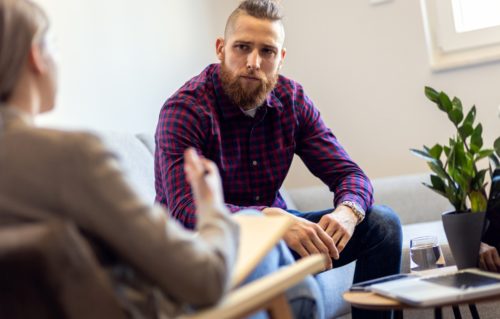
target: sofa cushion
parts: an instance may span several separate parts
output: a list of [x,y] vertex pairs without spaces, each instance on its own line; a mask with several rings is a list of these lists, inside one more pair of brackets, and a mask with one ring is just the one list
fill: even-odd
[[155,140],[153,135],[148,133],[138,133],[140,134],[136,134],[136,137],[146,146],[150,153],[154,156],[155,148]]
[[[147,145],[141,140],[135,134],[116,132],[99,132],[98,135],[109,149],[117,155],[123,171],[127,180],[135,191],[148,203],[152,205],[155,199],[154,166],[154,157]],[[145,140],[152,140],[152,135],[151,138]]]
[[[438,220],[443,212],[453,209],[447,200],[425,187],[422,183],[430,178],[428,174],[418,174],[416,175],[406,175],[374,179],[372,181],[374,189],[374,196],[375,204],[382,205],[386,205],[392,208],[399,216],[402,224],[406,224]],[[304,187],[287,190],[295,206],[301,211],[317,211],[327,209],[333,207],[333,195],[324,184],[320,186]]]
[[442,213],[453,208],[446,199],[432,191],[421,183],[429,181],[429,174],[418,174],[416,175],[405,175],[374,179],[373,181],[375,203],[389,206],[398,214],[401,220],[402,224],[407,224],[425,222],[439,220]]

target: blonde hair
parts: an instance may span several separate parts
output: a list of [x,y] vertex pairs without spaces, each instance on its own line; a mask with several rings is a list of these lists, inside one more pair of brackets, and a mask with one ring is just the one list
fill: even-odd
[[45,12],[37,5],[29,0],[0,0],[0,103],[5,102],[8,100],[18,81],[23,67],[33,42],[43,38],[48,28],[49,23]]

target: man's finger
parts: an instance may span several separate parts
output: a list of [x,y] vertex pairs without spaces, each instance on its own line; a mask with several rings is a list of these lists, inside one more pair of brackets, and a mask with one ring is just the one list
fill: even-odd
[[299,243],[293,247],[289,247],[292,249],[300,256],[303,257],[309,256],[309,254],[307,250],[305,248],[301,243]]
[[330,220],[327,218],[325,218],[326,215],[322,217],[318,223],[318,224],[322,229],[326,231],[330,223]]
[[341,239],[339,243],[338,242],[337,247],[340,253],[341,252],[342,252],[344,248],[345,248],[347,244],[350,239],[350,236],[347,235],[347,232]]
[[336,221],[330,220],[328,226],[327,224],[327,228],[325,230],[326,233],[331,237],[335,234],[339,227],[340,226]]
[[[306,249],[310,255],[317,254],[328,254],[328,249],[317,236],[312,236],[311,240],[307,239],[309,238],[304,238],[304,240],[300,242]],[[328,258],[327,261],[327,269],[331,269],[332,267],[332,263],[330,258]]]
[[309,255],[316,254],[320,254],[321,252],[312,241],[312,240],[308,238],[304,238],[300,241],[302,245],[303,246],[304,246],[307,251]]
[[318,233],[319,239],[323,242],[328,249],[328,255],[336,260],[340,259],[339,258],[339,252],[333,240],[326,232],[322,231],[321,231],[319,232]]
[[343,236],[346,234],[344,230],[340,227],[339,227],[333,235],[332,238],[337,248]]
[[[333,245],[333,241],[326,234],[323,230],[318,227],[317,232],[314,236],[311,237],[313,243],[320,252],[320,253],[324,254],[328,256],[330,255],[330,248],[323,241],[320,236],[323,236],[328,238]],[[331,258],[328,258],[327,264],[327,269],[331,269],[332,265]]]

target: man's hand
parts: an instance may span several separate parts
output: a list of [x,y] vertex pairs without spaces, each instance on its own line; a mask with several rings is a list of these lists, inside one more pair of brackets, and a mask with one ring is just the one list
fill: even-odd
[[[284,239],[287,245],[302,257],[314,254],[325,254],[335,259],[339,259],[339,253],[331,237],[327,235],[323,229],[319,225],[301,218],[292,215],[294,219],[294,223],[285,234]],[[262,212],[267,215],[277,215],[286,214],[290,217],[289,213],[279,208],[270,207],[263,210]],[[327,270],[332,268],[332,263],[330,258],[328,258]]]
[[500,259],[499,254],[496,248],[489,245],[485,243],[481,242],[480,251],[479,265],[482,269],[493,272],[500,272]]
[[198,208],[205,206],[223,206],[224,204],[222,188],[220,176],[217,168],[215,164],[207,159],[201,158],[199,156],[193,148],[188,148],[184,154],[184,168],[187,180],[191,186],[195,203]]
[[319,225],[332,239],[339,253],[343,250],[352,236],[353,233],[358,220],[357,216],[354,213],[349,207],[343,205],[339,205],[332,213],[324,215],[319,221]]

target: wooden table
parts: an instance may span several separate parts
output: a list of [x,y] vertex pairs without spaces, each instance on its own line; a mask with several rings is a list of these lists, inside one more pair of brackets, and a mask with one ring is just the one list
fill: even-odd
[[[403,318],[403,309],[418,309],[431,308],[429,307],[419,307],[406,304],[393,299],[376,294],[372,292],[345,292],[342,297],[353,306],[364,309],[373,310],[395,310],[395,319]],[[480,319],[479,314],[475,305],[477,303],[495,301],[500,299],[500,295],[495,295],[497,296],[479,298],[462,301],[446,302],[434,307],[435,319],[442,319],[442,308],[450,305],[453,309],[453,312],[456,319],[462,319],[458,305],[468,304],[473,319]]]

